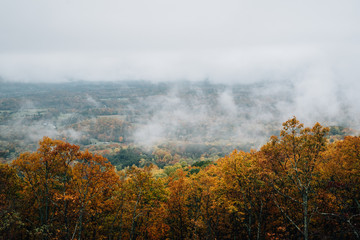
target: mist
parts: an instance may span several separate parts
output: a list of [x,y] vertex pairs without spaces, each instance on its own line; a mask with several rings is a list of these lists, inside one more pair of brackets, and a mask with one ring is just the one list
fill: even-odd
[[[270,79],[290,80],[307,68],[316,68],[320,65],[340,73],[339,77],[335,76],[335,82],[343,81],[341,74],[353,75],[359,78],[359,71],[351,67],[355,61],[359,61],[360,51],[359,45],[360,31],[356,24],[360,19],[358,12],[359,2],[355,0],[341,2],[333,0],[290,2],[282,0],[270,1],[262,0],[255,2],[246,0],[242,1],[228,0],[224,2],[199,0],[195,2],[187,0],[174,4],[164,0],[123,2],[113,0],[99,1],[60,1],[52,2],[41,0],[32,3],[22,0],[5,0],[0,2],[0,31],[4,33],[0,41],[0,76],[9,81],[42,82],[65,82],[73,79],[91,81],[143,80],[152,81],[202,81],[206,79],[218,83],[248,83]],[[346,80],[349,84],[355,81]]]
[[257,148],[267,142],[270,136],[279,134],[281,123],[294,116],[309,127],[319,121],[323,126],[344,126],[352,128],[355,132],[359,131],[358,119],[360,111],[356,101],[349,101],[349,97],[343,97],[347,90],[335,81],[333,75],[326,69],[315,69],[311,68],[300,76],[289,81],[273,81],[269,80],[250,84],[214,84],[208,83],[209,87],[195,83],[181,83],[173,86],[167,94],[144,99],[143,102],[150,113],[150,119],[144,119],[134,133],[134,138],[137,145],[148,147],[155,146],[165,142],[206,143],[216,142],[224,145],[229,144],[236,146],[246,145],[251,148]]
[[[44,135],[70,138],[76,140],[87,136],[88,129],[74,129],[72,124],[87,120],[96,121],[98,116],[76,112],[80,107],[84,111],[99,109],[106,112],[111,106],[119,115],[110,116],[120,121],[131,119],[132,125],[128,138],[137,144],[148,148],[165,141],[196,142],[217,142],[236,145],[246,143],[256,148],[279,130],[281,123],[294,116],[307,125],[319,122],[327,126],[343,125],[359,131],[360,103],[360,70],[357,64],[360,60],[359,1],[351,0],[342,2],[330,0],[291,2],[282,0],[266,1],[185,1],[173,3],[164,0],[121,2],[113,0],[97,1],[46,1],[3,0],[0,4],[0,30],[3,36],[0,40],[0,84],[11,83],[41,84],[34,87],[33,94],[40,94],[37,88],[42,84],[48,84],[56,96],[59,87],[66,93],[59,94],[68,100],[67,90],[78,92],[76,97],[70,94],[76,102],[73,110],[66,109],[59,113],[60,119],[53,118],[28,121],[21,113],[28,114],[30,108],[38,112],[43,110],[41,99],[35,102],[25,96],[17,113],[11,113],[10,128],[3,127],[0,134],[9,136],[15,132],[32,141]],[[134,96],[128,96],[122,89],[128,89],[124,82],[145,84],[134,92]],[[86,84],[95,84],[98,88],[87,91]],[[146,87],[155,88],[147,95],[142,95]],[[153,90],[162,84],[167,88],[163,91]],[[3,91],[2,98],[14,97]],[[111,92],[111,101],[105,97]],[[106,89],[109,84],[116,89]]]

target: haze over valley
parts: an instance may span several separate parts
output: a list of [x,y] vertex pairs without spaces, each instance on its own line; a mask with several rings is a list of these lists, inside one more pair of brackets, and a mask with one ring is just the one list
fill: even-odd
[[[23,83],[2,81],[0,96],[0,109],[1,151],[3,161],[14,159],[21,150],[35,150],[38,142],[44,135],[56,139],[63,139],[104,154],[109,153],[109,149],[118,149],[122,146],[140,147],[145,152],[153,153],[159,146],[166,149],[193,147],[210,152],[212,157],[218,157],[227,154],[236,148],[243,150],[257,149],[268,140],[271,135],[278,135],[281,123],[294,115],[310,124],[320,121],[328,126],[333,126],[333,135],[356,134],[359,129],[355,118],[356,112],[348,110],[356,108],[350,102],[342,101],[339,91],[331,92],[326,104],[320,101],[295,84],[287,81],[264,81],[255,83],[233,84],[212,83],[208,80],[197,82],[182,81],[174,82],[125,81],[119,82],[89,82],[77,81],[65,83]],[[311,96],[307,100],[304,96]],[[303,109],[305,102],[307,109]]]

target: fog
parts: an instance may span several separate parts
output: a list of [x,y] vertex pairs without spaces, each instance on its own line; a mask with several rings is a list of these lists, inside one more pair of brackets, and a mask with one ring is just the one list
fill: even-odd
[[[74,141],[79,140],[83,133],[70,128],[65,128],[61,127],[59,130],[58,126],[61,126],[60,120],[52,117],[44,118],[37,120],[36,121],[36,117],[39,113],[37,107],[37,103],[28,100],[24,100],[20,108],[17,112],[12,115],[11,119],[7,122],[3,122],[0,126],[1,137],[5,138],[12,137],[14,141],[21,139],[28,144],[35,144],[41,139],[45,136],[47,136],[51,138],[64,139],[68,138],[69,140]],[[66,118],[70,118],[77,114],[71,114]],[[66,119],[62,119],[62,121],[66,121]]]
[[[44,82],[65,81],[76,79],[97,81],[106,80],[142,80],[159,81],[180,80],[201,81],[205,79],[216,82],[252,82],[267,79],[284,79],[295,78],[304,68],[322,65],[340,72],[359,77],[359,72],[347,67],[359,59],[359,43],[360,31],[357,25],[360,19],[360,4],[357,0],[342,1],[330,0],[291,2],[283,0],[267,1],[234,0],[218,1],[184,1],[173,3],[163,0],[147,1],[143,0],[129,1],[104,0],[54,1],[40,0],[33,2],[22,0],[3,0],[0,4],[0,30],[3,34],[0,40],[0,75],[7,80]],[[335,82],[343,81],[342,76],[335,76]]]
[[[79,82],[43,86],[42,84],[19,84],[13,85],[3,81],[4,86],[8,88],[5,95],[1,92],[0,106],[5,107],[1,111],[0,133],[4,141],[17,141],[34,146],[43,136],[47,136],[85,145],[117,143],[132,144],[151,150],[163,144],[174,144],[180,146],[191,144],[202,144],[222,146],[241,149],[257,149],[267,142],[271,135],[278,135],[282,123],[295,115],[306,127],[318,122],[325,126],[340,126],[353,129],[346,134],[358,134],[360,129],[358,120],[360,113],[357,103],[356,84],[346,88],[346,83],[339,84],[331,70],[324,68],[307,68],[293,80],[266,80],[253,83],[213,83],[207,80],[199,82],[184,81],[159,83],[139,82],[101,82],[97,83]],[[34,90],[26,90],[27,86]],[[8,101],[12,105],[5,105]],[[117,121],[107,121],[112,119]]]
[[266,142],[272,134],[278,134],[282,123],[293,116],[297,116],[299,120],[307,125],[311,125],[318,121],[326,126],[339,125],[351,127],[358,127],[356,124],[359,111],[350,113],[345,110],[355,105],[341,100],[338,95],[338,91],[335,85],[324,85],[323,78],[315,75],[309,88],[305,88],[305,82],[300,84],[284,81],[265,81],[257,84],[225,85],[213,85],[209,83],[210,89],[205,86],[188,83],[179,84],[172,88],[167,94],[144,99],[142,103],[146,106],[151,117],[142,120],[134,134],[134,139],[137,145],[148,147],[156,146],[162,143],[171,141],[178,142],[190,142],[213,143],[237,145],[246,145],[256,149]]
[[[259,136],[269,134],[275,129],[274,125],[295,116],[308,125],[318,121],[326,125],[341,124],[360,130],[359,116],[360,88],[360,30],[358,26],[360,2],[356,0],[340,1],[334,0],[306,1],[264,0],[189,1],[171,2],[163,0],[147,1],[143,0],[127,1],[105,0],[51,1],[1,0],[0,5],[0,33],[0,76],[3,81],[51,83],[81,81],[103,82],[134,81],[142,80],[154,83],[169,82],[177,83],[185,80],[185,87],[178,85],[165,94],[144,98],[142,104],[148,108],[150,118],[139,120],[140,124],[132,137],[141,145],[150,146],[164,140],[179,137],[183,141],[208,141],[213,140],[246,141],[251,142]],[[24,128],[20,131],[30,131],[29,138],[34,139],[42,135],[54,136],[63,134],[50,123],[40,121],[33,126],[36,131]],[[191,97],[183,96],[187,81],[188,87],[204,81],[214,84],[222,84],[215,94],[216,99],[207,99],[208,95],[199,88],[190,89]],[[251,99],[246,102],[237,91],[239,83],[252,88],[245,88]],[[93,107],[100,107],[103,103],[86,92],[85,100]],[[183,129],[192,129],[193,139],[187,139]],[[14,128],[25,124],[20,118],[13,121]],[[67,133],[76,139],[82,134],[76,131]],[[25,102],[24,107],[31,108],[34,103]]]

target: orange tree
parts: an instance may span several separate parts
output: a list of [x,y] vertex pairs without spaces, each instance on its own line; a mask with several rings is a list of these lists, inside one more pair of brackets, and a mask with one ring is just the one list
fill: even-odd
[[189,216],[189,196],[190,192],[189,189],[191,185],[189,178],[187,178],[185,173],[182,169],[178,169],[169,179],[168,187],[169,195],[166,208],[167,208],[167,213],[166,222],[170,228],[169,233],[169,237],[172,239],[189,239],[190,235],[191,223]]
[[36,152],[32,153],[27,152],[20,155],[20,157],[13,162],[14,167],[17,169],[24,185],[22,193],[23,197],[22,205],[29,210],[23,213],[29,232],[37,238],[49,239],[57,235],[57,231],[54,226],[62,226],[62,232],[69,235],[69,217],[67,209],[69,204],[68,195],[68,190],[72,176],[70,164],[77,159],[80,153],[79,147],[65,142],[44,137],[40,142],[40,146]]
[[336,225],[332,224],[332,229],[327,229],[340,238],[349,238],[353,237],[360,240],[360,137],[347,136],[342,140],[331,144],[324,155],[324,161],[320,168],[323,186],[322,191],[322,204],[318,210],[321,215],[326,217],[328,226],[330,221],[338,224]]
[[255,151],[248,153],[241,151],[234,151],[233,153],[217,161],[218,175],[221,179],[218,187],[223,199],[224,203],[227,207],[231,222],[231,233],[234,238],[239,237],[249,239],[260,239],[264,237],[264,221],[266,217],[268,201],[267,202],[268,193],[266,186],[262,178],[261,170],[258,165],[257,155]]
[[316,167],[322,162],[322,154],[326,149],[326,136],[329,130],[317,123],[311,128],[304,128],[295,117],[283,123],[283,127],[279,138],[273,136],[269,142],[261,148],[261,154],[264,156],[265,170],[268,174],[268,182],[272,189],[272,198],[274,203],[283,215],[302,236],[305,240],[309,239],[309,229],[312,218],[316,211],[315,202],[317,194],[316,189],[318,172]]
[[78,235],[77,240],[93,238],[98,239],[105,238],[107,233],[101,231],[103,222],[107,215],[111,213],[113,208],[112,203],[113,193],[116,185],[119,178],[115,171],[114,167],[102,156],[92,154],[87,151],[80,153],[72,169],[73,174],[72,177],[70,192],[72,194],[71,199],[74,203],[73,211],[75,216],[76,222],[74,230],[72,232],[72,236]]
[[20,180],[16,173],[16,170],[10,166],[6,164],[0,164],[0,220],[0,239],[22,239],[25,235],[25,229],[23,228],[24,224],[20,216],[20,211],[22,210],[22,206],[19,203],[20,196],[21,184]]
[[113,167],[103,157],[80,151],[78,146],[59,140],[53,140],[44,136],[37,151],[33,153],[27,153],[21,154],[19,158],[14,161],[13,165],[17,170],[23,185],[21,203],[24,209],[21,213],[31,238],[38,239],[46,239],[63,238],[68,239],[75,238],[80,239],[86,236],[82,230],[86,227],[87,233],[91,232],[94,236],[98,235],[93,226],[100,222],[94,217],[98,215],[99,209],[106,209],[107,199],[111,198],[112,187],[118,179]]
[[219,192],[220,180],[216,165],[211,164],[206,167],[201,169],[196,167],[191,168],[188,174],[189,185],[187,189],[187,201],[185,202],[187,207],[187,215],[189,224],[188,227],[188,238],[195,239],[221,239],[226,238],[229,225],[226,219],[227,213],[222,196]]
[[165,204],[167,197],[164,181],[163,179],[157,179],[153,177],[152,170],[153,166],[152,165],[142,168],[135,167],[127,168],[118,173],[119,179],[115,187],[111,201],[112,210],[106,218],[105,230],[108,234],[108,239],[162,239],[167,233],[168,228],[163,219],[165,215]]
[[125,223],[124,228],[124,239],[157,239],[162,238],[167,230],[167,226],[163,222],[163,218],[165,214],[165,210],[164,208],[167,197],[163,180],[154,178],[151,171],[152,165],[142,168],[133,167],[126,170],[127,178],[124,184],[126,185],[127,191],[124,219]]

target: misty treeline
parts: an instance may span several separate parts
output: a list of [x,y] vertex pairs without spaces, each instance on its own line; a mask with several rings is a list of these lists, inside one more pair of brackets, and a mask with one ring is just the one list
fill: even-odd
[[161,169],[154,165],[148,165],[141,168],[134,166],[118,171],[104,157],[85,151],[80,151],[80,147],[67,142],[44,137],[37,151],[32,153],[24,153],[10,164],[0,164],[0,239],[222,239],[360,239],[360,137],[346,136],[343,140],[331,141],[327,138],[329,129],[317,124],[310,128],[305,128],[295,117],[285,122],[279,137],[273,136],[261,149],[248,152],[234,151],[229,155],[214,161],[204,161],[191,165],[175,165],[171,168]]
[[[14,83],[8,82],[2,83],[0,90],[0,160],[5,162],[14,159],[23,151],[36,151],[36,142],[44,136],[59,139],[65,138],[69,141],[83,148],[96,148],[97,152],[104,150],[110,151],[120,147],[113,144],[122,146],[133,145],[149,149],[165,143],[174,142],[178,145],[198,143],[225,146],[232,145],[231,149],[237,148],[248,149],[256,144],[258,136],[270,136],[267,132],[274,129],[269,125],[279,126],[271,116],[274,111],[273,105],[278,101],[285,101],[288,96],[275,91],[271,92],[271,98],[262,90],[270,84],[231,86],[206,82],[198,83],[181,82],[175,83],[153,83],[141,81],[131,81],[127,82],[105,82],[98,83],[78,82],[55,84]],[[254,109],[262,108],[261,112],[272,112],[264,117],[265,121],[259,120],[260,113]],[[254,122],[254,114],[258,118]]]
[[[159,148],[172,152],[173,157],[185,151],[177,151],[178,146],[198,148],[198,144],[217,147],[209,152],[215,157],[222,157],[233,149],[249,150],[263,145],[270,136],[278,134],[281,122],[289,116],[296,115],[307,122],[323,121],[329,126],[343,126],[342,130],[329,133],[339,135],[352,135],[358,128],[358,113],[352,107],[356,101],[345,101],[346,97],[339,99],[340,110],[330,100],[326,104],[331,110],[324,107],[314,107],[314,98],[303,99],[298,84],[285,81],[267,81],[262,82],[237,84],[218,84],[207,81],[199,82],[188,82],[184,81],[174,82],[154,83],[143,81],[97,82],[73,82],[56,84],[1,82],[0,93],[0,162],[8,162],[18,157],[21,152],[36,150],[38,140],[45,136],[55,139],[64,139],[92,152],[110,155],[122,147],[133,146],[145,149],[150,153]],[[198,158],[189,154],[180,158]],[[333,99],[337,99],[336,95],[332,95]]]

